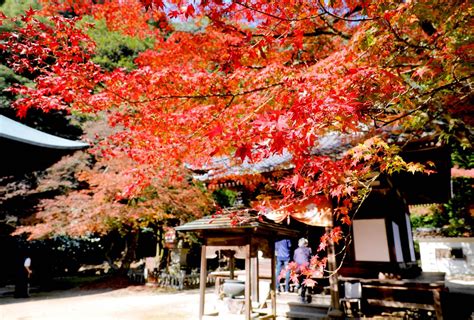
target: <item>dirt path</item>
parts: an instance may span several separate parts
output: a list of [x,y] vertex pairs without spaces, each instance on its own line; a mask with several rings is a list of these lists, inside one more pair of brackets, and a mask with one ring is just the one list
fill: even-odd
[[177,292],[160,292],[153,288],[139,287],[130,287],[122,289],[110,290],[103,289],[97,290],[87,290],[75,289],[34,294],[29,299],[0,298],[0,320],[77,320],[91,319],[110,320],[152,320],[197,319],[199,300],[198,290],[189,290]]

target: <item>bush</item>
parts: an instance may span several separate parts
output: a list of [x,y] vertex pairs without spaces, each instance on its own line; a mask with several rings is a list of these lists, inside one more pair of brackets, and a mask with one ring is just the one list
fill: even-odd
[[132,70],[136,67],[134,61],[140,52],[153,47],[154,43],[153,39],[148,39],[142,40],[138,38],[124,35],[119,32],[109,31],[104,20],[95,20],[91,17],[84,17],[82,22],[89,23],[93,23],[94,27],[87,30],[87,34],[96,42],[96,54],[93,61],[108,70],[112,70],[116,68],[124,68],[128,70]]
[[428,228],[439,229],[441,235],[450,237],[471,236],[473,235],[472,227],[473,223],[470,211],[474,198],[474,192],[472,186],[474,181],[470,178],[453,178],[453,196],[447,203],[442,206],[432,206],[429,213],[418,215],[412,215],[410,220],[414,229],[423,228]]
[[215,191],[214,191],[212,195],[214,199],[220,207],[232,207],[235,203],[237,196],[237,192],[227,189],[219,189]]

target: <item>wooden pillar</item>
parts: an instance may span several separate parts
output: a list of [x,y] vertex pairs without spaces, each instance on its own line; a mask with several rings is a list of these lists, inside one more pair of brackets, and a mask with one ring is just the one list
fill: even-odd
[[439,289],[434,289],[436,290],[432,290],[433,293],[433,297],[435,312],[437,320],[443,320],[443,316],[441,302],[441,290]]
[[258,255],[257,253],[256,257],[251,257],[251,271],[252,269],[251,276],[252,278],[251,285],[252,283],[251,292],[252,301],[260,302],[259,299],[259,262]]
[[[336,316],[342,315],[341,309],[340,309],[338,277],[336,270],[337,270],[337,263],[336,259],[334,243],[332,239],[329,239],[328,242],[327,252],[328,260],[328,264],[327,266],[328,270],[331,274],[329,278],[331,299],[331,308],[328,315],[338,317]],[[332,228],[330,227],[326,227],[326,231],[327,233],[331,232]]]
[[276,289],[275,291],[276,283],[276,268],[274,248],[271,249],[272,252],[271,259],[271,286],[270,291],[271,303],[272,315],[275,320],[276,318]]
[[229,267],[230,273],[229,277],[232,281],[234,279],[235,275],[234,276],[235,266],[235,251],[231,250],[230,251],[232,252],[229,252]]
[[252,309],[251,302],[251,273],[250,244],[246,244],[245,255],[245,269],[246,273],[245,288],[245,318],[246,320],[250,320],[251,318],[251,313]]
[[199,319],[202,320],[204,314],[205,300],[205,292],[207,281],[207,270],[206,249],[206,245],[202,246],[201,254],[201,258],[200,277],[200,294],[199,315]]

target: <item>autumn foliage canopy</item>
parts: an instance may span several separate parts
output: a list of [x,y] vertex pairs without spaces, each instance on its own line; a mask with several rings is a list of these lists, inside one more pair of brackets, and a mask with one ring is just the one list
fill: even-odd
[[[152,177],[174,174],[185,163],[201,166],[214,156],[235,155],[235,161],[256,161],[272,154],[291,153],[295,167],[293,175],[280,182],[280,189],[287,199],[311,197],[322,192],[340,201],[339,216],[347,223],[347,208],[358,196],[358,190],[377,173],[426,170],[421,164],[407,163],[397,155],[398,149],[387,137],[394,134],[408,141],[428,132],[445,139],[455,139],[468,148],[472,116],[473,9],[471,1],[449,0],[390,1],[386,0],[305,1],[223,0],[187,1],[183,0],[43,1],[41,12],[27,12],[15,30],[1,35],[0,49],[13,69],[37,74],[34,87],[18,86],[10,89],[21,96],[14,104],[21,115],[31,108],[72,110],[86,113],[105,112],[111,124],[124,128],[110,138],[100,152],[126,155],[145,169],[136,171],[136,181],[145,187]],[[76,25],[85,14],[105,20],[109,29],[144,38],[151,37],[155,40],[154,48],[143,52],[135,59],[137,69],[105,71],[91,61],[95,43]],[[340,157],[314,156],[312,152],[320,138],[333,131],[357,136],[359,145]],[[1,23],[13,23],[4,16]]]

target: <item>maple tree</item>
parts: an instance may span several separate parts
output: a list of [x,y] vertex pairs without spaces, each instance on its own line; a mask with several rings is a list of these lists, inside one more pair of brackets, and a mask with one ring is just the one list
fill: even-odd
[[[335,212],[344,223],[351,223],[347,216],[353,203],[360,200],[360,191],[378,174],[408,170],[413,172],[427,169],[421,164],[407,163],[398,154],[399,149],[389,138],[395,134],[407,142],[429,132],[446,140],[457,140],[466,148],[471,148],[472,116],[472,4],[468,1],[434,1],[428,0],[397,2],[383,0],[285,1],[241,0],[232,1],[210,0],[197,2],[181,0],[63,1],[44,1],[42,12],[53,24],[41,23],[31,11],[21,18],[24,23],[13,32],[1,34],[0,50],[10,57],[7,62],[16,70],[27,69],[38,74],[35,87],[18,86],[11,89],[22,96],[15,104],[20,114],[29,108],[78,110],[82,112],[108,111],[111,123],[125,128],[108,139],[110,150],[119,149],[137,163],[147,164],[146,169],[136,171],[137,190],[162,174],[176,174],[184,162],[202,166],[213,156],[234,154],[236,162],[245,160],[256,161],[270,155],[290,151],[295,168],[293,176],[280,182],[280,189],[287,201],[296,201],[322,193],[339,200]],[[95,47],[88,37],[73,25],[85,13],[104,19],[111,30],[156,38],[154,47],[137,55],[135,70],[118,69],[107,72],[90,61]],[[340,132],[357,137],[359,145],[341,157],[313,156],[312,151],[320,138],[330,132]],[[72,20],[52,15],[64,11],[76,17]],[[190,29],[180,28],[180,22],[187,19],[194,27]],[[30,60],[24,58],[33,55],[37,58]]]
[[[14,234],[27,234],[30,240],[49,238],[56,236],[84,237],[97,236],[106,237],[118,233],[125,241],[125,249],[120,259],[120,269],[124,271],[128,270],[129,264],[134,260],[141,230],[149,229],[158,232],[169,226],[173,226],[172,221],[184,222],[207,213],[213,208],[213,201],[202,188],[184,179],[151,179],[147,187],[131,195],[127,195],[127,191],[134,183],[133,171],[138,169],[129,157],[117,155],[112,158],[101,157],[100,149],[92,155],[85,151],[77,152],[73,155],[65,157],[46,171],[39,180],[36,190],[30,191],[38,193],[56,190],[63,190],[53,197],[42,199],[36,207],[36,213],[22,221],[23,225],[17,228]],[[89,121],[85,128],[88,136],[92,138],[97,134],[102,135],[113,132],[102,120]],[[108,256],[109,263],[116,269],[113,258]],[[112,244],[109,251],[119,246]]]
[[[96,162],[91,169],[86,168],[87,161],[70,156],[54,166],[63,168],[75,162],[84,162],[81,166],[83,170],[77,170],[76,176],[80,184],[87,185],[87,188],[77,188],[63,195],[59,195],[53,199],[45,199],[38,205],[35,225],[18,228],[17,233],[28,232],[32,239],[58,234],[67,234],[73,236],[82,236],[90,234],[104,234],[116,228],[125,233],[131,230],[137,230],[170,219],[179,219],[186,221],[193,217],[199,217],[208,211],[212,203],[199,188],[195,188],[186,181],[166,183],[162,181],[155,182],[139,193],[129,198],[123,197],[123,193],[133,182],[132,166],[128,158],[103,159]],[[49,174],[42,178],[40,182],[40,189],[47,189],[57,184],[57,179],[52,175],[56,168],[52,168]]]

